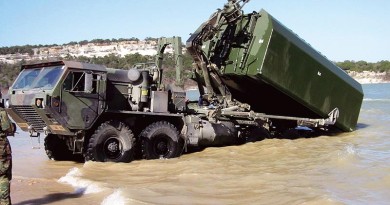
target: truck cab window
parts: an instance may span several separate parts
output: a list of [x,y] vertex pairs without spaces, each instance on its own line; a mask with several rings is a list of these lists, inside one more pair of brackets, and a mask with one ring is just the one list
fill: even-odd
[[95,74],[83,72],[70,72],[65,80],[64,85],[64,90],[72,92],[80,92],[91,93],[93,94],[97,92],[97,75]]
[[70,72],[67,77],[64,84],[64,90],[70,91],[73,92],[80,92],[84,91],[84,89],[85,77],[84,72]]
[[13,86],[13,89],[41,89],[48,90],[53,89],[62,75],[63,71],[63,66],[47,66],[49,67],[45,67],[30,69],[23,69],[16,80]]

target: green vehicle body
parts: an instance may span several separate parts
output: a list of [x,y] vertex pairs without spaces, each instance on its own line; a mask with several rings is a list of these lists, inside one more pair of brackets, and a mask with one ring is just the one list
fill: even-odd
[[[259,102],[259,109],[263,112],[267,111],[273,114],[299,116],[313,118],[324,117],[335,108],[338,108],[340,114],[335,125],[344,131],[350,131],[355,130],[363,97],[363,93],[362,86],[341,69],[302,40],[265,11],[262,10],[254,31],[257,34],[253,40],[251,51],[244,67],[247,71],[247,75],[253,78],[259,85],[254,87],[259,88],[266,84],[270,85],[286,97],[270,99],[264,104]],[[231,66],[226,68],[225,75],[235,74],[235,67]],[[230,58],[240,58],[242,54],[239,48]],[[272,107],[284,108],[287,103],[288,110],[278,109],[272,109]],[[259,89],[259,91],[268,89],[266,85],[264,89]]]
[[[363,98],[362,86],[345,72],[334,64],[264,10],[259,11],[261,12],[244,15],[238,20],[233,23],[227,23],[221,24],[217,32],[211,38],[204,41],[201,48],[207,60],[208,67],[215,67],[215,71],[224,85],[228,88],[233,98],[241,102],[248,103],[255,112],[266,113],[271,115],[292,116],[308,118],[324,118],[336,108],[338,112],[338,118],[334,126],[343,131],[351,131],[355,130]],[[190,38],[187,44],[189,51],[195,53],[192,45],[194,38]],[[201,33],[204,27],[200,27],[195,35]],[[216,53],[215,51],[229,51],[225,54]],[[209,82],[215,87],[218,83],[214,81]]]
[[[59,61],[28,65],[23,65],[21,72],[9,91],[9,98],[5,104],[8,112],[21,129],[36,137],[45,135],[45,149],[49,158],[59,160],[82,156],[85,160],[127,162],[139,157],[150,159],[178,157],[188,147],[221,146],[256,141],[271,137],[285,137],[294,138],[303,133],[326,132],[333,130],[350,131],[355,129],[363,96],[361,85],[276,20],[264,10],[244,15],[241,9],[243,5],[234,0],[229,0],[225,7],[214,14],[193,33],[187,41],[186,46],[194,60],[193,77],[199,88],[199,99],[192,101],[186,99],[186,93],[182,87],[182,72],[181,37],[159,39],[156,62],[139,64],[130,69],[113,69],[100,65],[68,61]],[[170,44],[174,47],[176,64],[176,84],[163,84],[164,73],[162,67],[163,50]],[[302,131],[300,127],[310,128]]]

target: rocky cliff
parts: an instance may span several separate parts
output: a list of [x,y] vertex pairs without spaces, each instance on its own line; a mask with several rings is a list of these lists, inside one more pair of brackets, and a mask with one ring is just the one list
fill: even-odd
[[384,72],[362,71],[364,72],[362,72],[351,71],[347,73],[361,84],[378,83],[390,83],[390,73]]

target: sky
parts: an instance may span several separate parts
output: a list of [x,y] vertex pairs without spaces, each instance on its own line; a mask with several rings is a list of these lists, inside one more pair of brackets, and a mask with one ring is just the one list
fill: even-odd
[[[0,0],[0,47],[21,45],[56,44],[62,44],[74,41],[91,40],[96,39],[129,38],[133,37],[141,39],[148,37],[156,38],[160,37],[181,36],[184,43],[190,35],[218,8],[222,8],[228,0],[117,0],[113,1],[103,0]],[[383,60],[390,60],[390,0],[267,0],[252,0],[244,6],[245,13],[264,9],[320,52],[334,62],[347,60],[375,62]]]

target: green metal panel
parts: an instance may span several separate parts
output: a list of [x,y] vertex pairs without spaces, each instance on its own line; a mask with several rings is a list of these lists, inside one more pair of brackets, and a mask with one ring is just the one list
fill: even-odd
[[[340,116],[336,124],[337,127],[345,131],[351,131],[355,129],[363,97],[363,93],[361,85],[304,41],[266,12],[262,10],[254,28],[253,37],[249,45],[249,54],[245,65],[240,67],[239,63],[243,57],[245,48],[232,48],[228,59],[233,63],[228,64],[223,72],[224,81],[232,90],[233,95],[240,100],[249,102],[254,109],[269,114],[276,114],[306,117],[324,117],[335,108],[339,108]],[[246,19],[240,23],[245,24]]]

